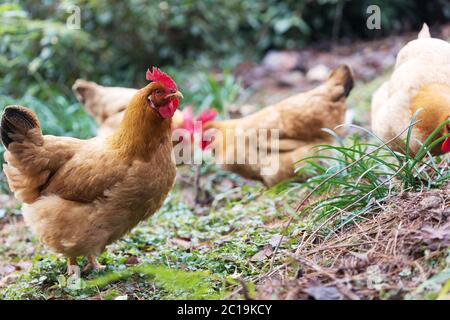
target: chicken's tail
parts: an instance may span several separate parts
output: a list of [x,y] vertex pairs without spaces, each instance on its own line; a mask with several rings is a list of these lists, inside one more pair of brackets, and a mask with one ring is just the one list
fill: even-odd
[[95,92],[95,91],[98,87],[98,84],[94,82],[88,81],[81,79],[77,79],[73,85],[72,90],[77,99],[80,103],[85,104],[87,100],[93,96]]
[[22,142],[25,138],[29,130],[38,128],[40,131],[40,126],[39,121],[37,117],[33,111],[24,107],[13,105],[5,108],[1,121],[0,130],[2,143],[7,149],[11,143],[17,141]]
[[334,69],[333,71],[327,80],[327,84],[335,86],[338,85],[343,87],[342,97],[343,96],[347,97],[352,89],[354,84],[353,74],[349,66],[345,65],[341,65]]

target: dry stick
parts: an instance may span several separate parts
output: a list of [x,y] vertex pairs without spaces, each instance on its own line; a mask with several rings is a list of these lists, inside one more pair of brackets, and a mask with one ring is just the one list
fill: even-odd
[[[295,211],[297,213],[307,200],[322,186],[330,180],[343,172],[347,170],[363,159],[381,149],[390,143],[397,139],[405,132],[410,128],[415,125],[418,121],[416,121],[403,130],[397,135],[391,139],[381,145],[370,152],[365,154],[360,158],[346,166],[324,180],[311,191],[307,195],[300,203],[296,206]],[[287,229],[294,220],[294,216],[291,216],[288,222],[284,228],[279,241],[273,253],[272,260],[271,258],[269,273],[273,269],[273,265],[275,260],[276,254],[278,251],[282,241],[284,239],[285,233]]]
[[323,251],[331,249],[340,248],[344,248],[349,247],[360,246],[375,243],[375,241],[368,241],[364,242],[349,244],[340,244],[327,246],[312,250],[306,253],[306,255],[309,255],[317,253]]
[[245,299],[248,300],[254,300],[251,297],[249,293],[249,291],[245,282],[242,278],[238,278],[237,281],[241,284],[241,288]]

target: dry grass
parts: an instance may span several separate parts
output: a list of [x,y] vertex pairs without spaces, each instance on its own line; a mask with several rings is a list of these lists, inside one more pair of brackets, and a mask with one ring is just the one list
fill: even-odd
[[[435,288],[448,281],[448,247],[450,243],[450,224],[449,220],[450,210],[450,185],[445,188],[419,193],[405,193],[391,198],[384,206],[384,210],[372,213],[326,238],[317,237],[315,242],[302,247],[298,253],[289,255],[292,261],[258,286],[256,298],[277,299],[359,299],[436,298]],[[294,271],[297,276],[296,280],[285,276]],[[439,298],[448,298],[448,292],[439,292]]]

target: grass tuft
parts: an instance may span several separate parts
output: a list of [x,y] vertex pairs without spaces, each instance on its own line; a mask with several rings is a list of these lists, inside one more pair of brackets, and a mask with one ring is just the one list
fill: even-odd
[[366,129],[358,126],[352,126],[366,132],[372,138],[369,142],[361,141],[361,135],[352,135],[344,140],[334,132],[330,132],[338,141],[337,145],[323,145],[317,146],[317,155],[300,160],[309,163],[305,169],[312,177],[302,185],[310,188],[319,199],[305,206],[301,212],[301,216],[304,221],[307,216],[308,225],[313,228],[319,225],[322,232],[326,234],[336,231],[363,214],[381,205],[388,198],[392,195],[407,191],[415,191],[419,192],[439,187],[450,179],[448,165],[445,161],[438,165],[443,159],[439,156],[435,157],[431,155],[431,150],[435,149],[448,136],[435,137],[449,121],[444,123],[434,130],[421,146],[417,152],[413,153],[409,146],[411,142],[413,126],[417,123],[415,114],[407,131],[405,152],[396,152],[388,143],[377,144],[371,141],[382,140]]

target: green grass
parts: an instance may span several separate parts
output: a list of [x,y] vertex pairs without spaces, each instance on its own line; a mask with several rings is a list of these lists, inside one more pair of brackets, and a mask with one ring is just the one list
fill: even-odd
[[[430,150],[441,143],[447,136],[438,137],[438,134],[449,121],[442,124],[432,132],[414,156],[409,147],[413,126],[417,123],[415,114],[409,127],[404,129],[407,134],[404,153],[395,151],[387,144],[368,130],[357,126],[353,126],[364,133],[353,135],[344,139],[333,132],[329,131],[339,142],[335,145],[323,145],[317,146],[317,155],[301,160],[310,164],[304,169],[313,177],[300,187],[308,187],[311,191],[307,197],[313,195],[322,197],[318,201],[314,201],[302,209],[300,215],[313,228],[317,228],[324,234],[331,234],[355,219],[382,204],[388,197],[407,191],[414,191],[419,192],[439,187],[450,179],[450,173],[447,165],[439,166],[443,158],[431,156]],[[369,139],[361,141],[363,135],[368,135]]]

